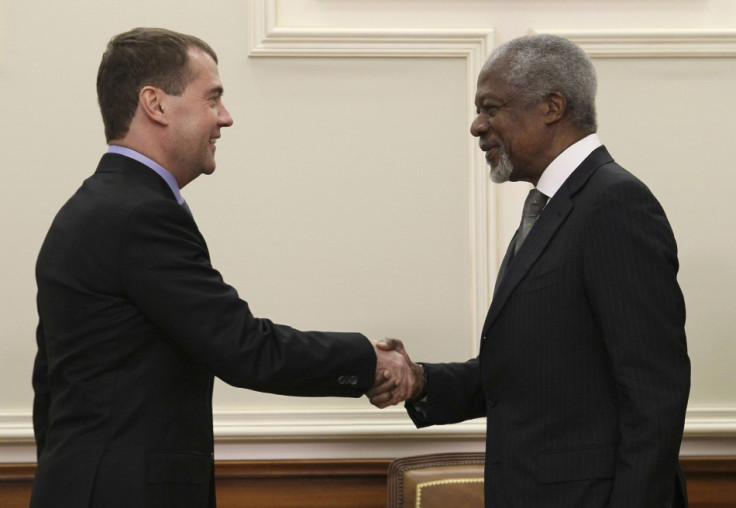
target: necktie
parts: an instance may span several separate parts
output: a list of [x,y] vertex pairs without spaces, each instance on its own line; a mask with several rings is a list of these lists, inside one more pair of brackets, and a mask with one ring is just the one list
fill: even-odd
[[516,240],[514,252],[516,254],[532,228],[545,205],[548,199],[548,197],[534,187],[529,193],[524,204],[521,223]]

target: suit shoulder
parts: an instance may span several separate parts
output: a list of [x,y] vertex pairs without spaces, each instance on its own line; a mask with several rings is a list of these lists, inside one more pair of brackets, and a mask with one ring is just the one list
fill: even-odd
[[60,213],[65,212],[72,214],[78,219],[83,217],[112,219],[126,215],[130,211],[140,206],[158,207],[162,203],[169,201],[173,204],[177,204],[172,195],[166,195],[161,188],[166,182],[155,182],[159,177],[153,173],[153,179],[144,180],[125,172],[97,172],[85,180],[82,185],[66,203]]
[[97,172],[84,181],[80,187],[59,210],[53,220],[47,234],[47,242],[51,239],[58,237],[63,244],[64,239],[76,239],[80,241],[92,239],[100,240],[104,238],[109,239],[122,232],[126,225],[136,221],[135,217],[143,215],[151,217],[169,210],[180,208],[173,196],[168,196],[148,183],[144,183],[121,172]]
[[630,182],[636,184],[644,185],[644,183],[635,175],[614,161],[602,165],[596,170],[591,179],[591,181],[598,183],[600,185],[614,185],[618,183]]
[[615,162],[610,162],[599,167],[594,173],[589,181],[588,188],[599,196],[611,195],[615,195],[619,193],[628,194],[632,193],[643,196],[648,196],[654,199],[654,195],[650,188],[637,176]]

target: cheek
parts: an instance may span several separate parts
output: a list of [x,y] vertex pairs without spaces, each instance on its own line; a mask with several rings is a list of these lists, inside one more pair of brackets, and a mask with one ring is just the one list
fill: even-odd
[[491,130],[502,140],[507,143],[510,143],[513,139],[514,141],[518,138],[521,127],[513,118],[509,118],[505,115],[499,115],[490,121]]
[[510,155],[519,150],[524,145],[524,136],[519,131],[518,126],[510,125],[507,121],[503,126],[499,125],[496,131],[499,138]]
[[525,152],[532,149],[534,144],[534,140],[538,138],[538,134],[528,124],[521,122],[508,123],[505,133],[505,138],[510,145],[514,145],[517,152],[520,151]]

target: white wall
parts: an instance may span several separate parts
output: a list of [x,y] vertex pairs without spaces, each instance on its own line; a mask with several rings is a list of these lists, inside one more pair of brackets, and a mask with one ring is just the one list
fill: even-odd
[[[226,103],[236,121],[219,142],[216,175],[198,180],[183,190],[212,251],[213,263],[261,316],[306,329],[358,330],[374,338],[400,336],[416,359],[461,361],[473,355],[500,256],[513,232],[526,188],[522,185],[491,186],[478,147],[469,134],[475,76],[492,46],[531,31],[551,31],[570,36],[590,52],[599,72],[599,134],[617,160],[647,182],[666,208],[680,245],[681,281],[688,305],[688,331],[694,378],[683,453],[736,453],[736,379],[735,368],[736,238],[728,196],[736,181],[727,153],[736,128],[736,3],[726,0],[692,2],[596,0],[592,1],[308,0],[203,3],[191,0],[147,2],[0,0],[0,164],[5,178],[0,190],[0,222],[5,240],[0,256],[0,461],[33,460],[30,417],[35,318],[33,268],[37,251],[55,211],[93,170],[105,146],[93,85],[100,56],[110,36],[136,26],[163,26],[203,37],[218,51]],[[375,411],[365,400],[301,399],[253,393],[218,384],[215,396],[217,458],[344,457],[390,457],[428,451],[482,448],[483,421],[416,432],[401,409]]]

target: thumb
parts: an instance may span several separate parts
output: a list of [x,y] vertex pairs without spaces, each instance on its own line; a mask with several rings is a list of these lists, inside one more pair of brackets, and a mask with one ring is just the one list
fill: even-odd
[[384,351],[389,351],[393,350],[400,351],[404,350],[404,346],[402,341],[398,339],[392,338],[386,338],[376,343],[376,347]]

